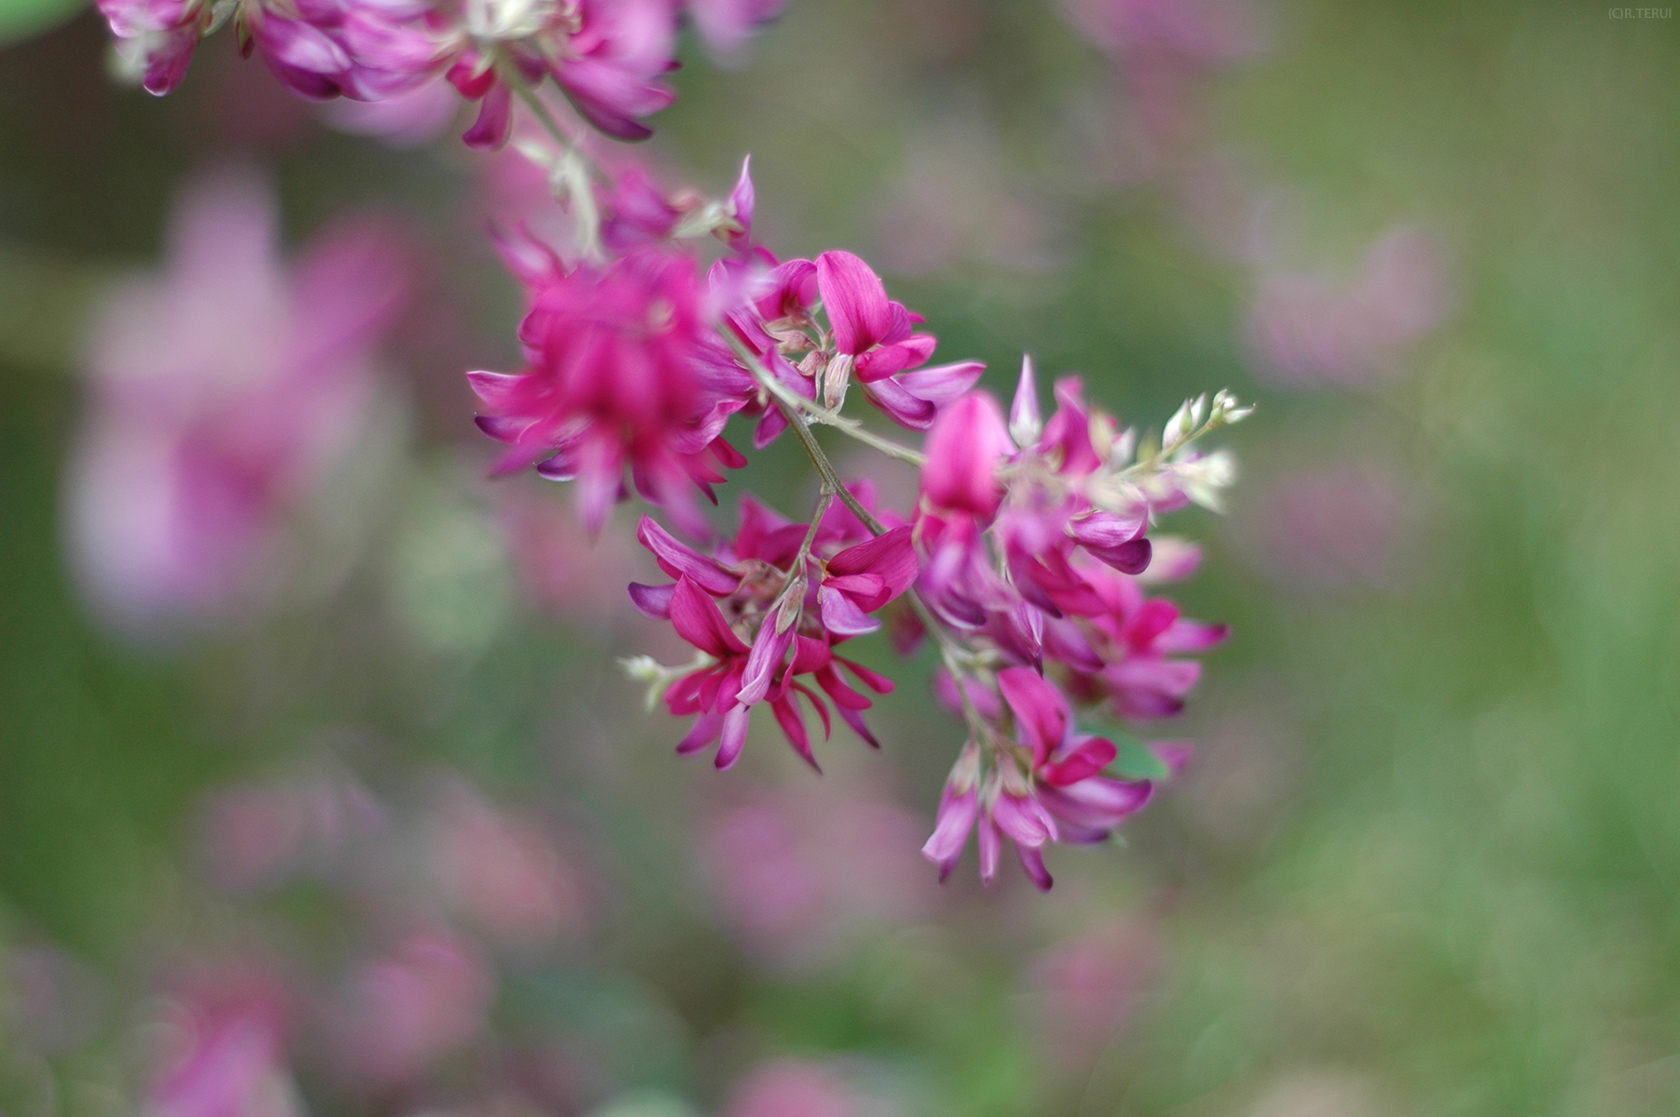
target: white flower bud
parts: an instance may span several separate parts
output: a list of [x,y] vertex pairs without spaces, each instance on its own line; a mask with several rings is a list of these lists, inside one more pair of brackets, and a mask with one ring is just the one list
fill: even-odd
[[1037,444],[1042,433],[1043,423],[1038,399],[1033,365],[1030,356],[1024,354],[1020,379],[1010,412],[1009,433],[1018,448],[1025,449]]

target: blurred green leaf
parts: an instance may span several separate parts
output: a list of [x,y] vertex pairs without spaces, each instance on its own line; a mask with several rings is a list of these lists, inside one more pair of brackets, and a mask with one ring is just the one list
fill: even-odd
[[1111,738],[1118,748],[1118,755],[1113,767],[1123,778],[1130,780],[1163,780],[1169,777],[1170,769],[1155,752],[1136,739],[1120,734],[1112,734]]
[[67,20],[85,5],[85,0],[0,0],[0,46],[18,42],[51,28]]

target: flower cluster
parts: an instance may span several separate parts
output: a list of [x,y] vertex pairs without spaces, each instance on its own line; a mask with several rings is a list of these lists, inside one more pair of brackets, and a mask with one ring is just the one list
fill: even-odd
[[[783,262],[752,236],[753,187],[746,171],[728,200],[670,200],[638,169],[589,189],[599,228],[578,230],[578,262],[566,269],[562,251],[523,236],[506,251],[514,271],[531,287],[533,308],[521,331],[533,367],[520,375],[469,374],[485,408],[480,427],[509,446],[498,467],[579,479],[585,523],[598,531],[611,498],[634,489],[667,512],[695,546],[644,516],[637,537],[673,582],[629,588],[638,610],[671,626],[696,654],[680,667],[637,656],[626,665],[674,715],[694,718],[677,751],[685,756],[717,745],[716,766],[727,769],[743,754],[754,708],[765,705],[796,753],[817,767],[806,708],[829,733],[834,711],[873,746],[863,713],[893,682],[841,649],[889,620],[901,652],[932,639],[943,658],[941,689],[970,728],[925,852],[947,875],[977,828],[983,880],[994,878],[1002,836],[1012,838],[1032,879],[1049,887],[1041,849],[1048,841],[1099,841],[1153,793],[1111,738],[1075,731],[1075,705],[1113,721],[1141,722],[1178,714],[1201,669],[1191,656],[1223,641],[1225,628],[1183,620],[1172,602],[1145,596],[1145,578],[1184,577],[1199,556],[1178,546],[1156,570],[1151,525],[1192,502],[1216,508],[1235,471],[1227,454],[1200,449],[1201,436],[1249,414],[1227,392],[1186,402],[1159,434],[1144,438],[1086,403],[1076,377],[1056,383],[1054,413],[1042,415],[1031,361],[1025,361],[1010,415],[976,385],[980,362],[928,365],[938,342],[857,255],[838,250]],[[734,414],[753,421],[756,450],[795,428],[822,482],[814,515],[798,524],[743,496],[735,536],[716,540],[690,498],[746,459],[722,434]],[[886,508],[868,484],[842,481],[812,432],[823,425],[922,469],[914,508]],[[862,397],[900,427],[927,433],[920,450],[895,442],[844,409],[854,380]],[[715,234],[729,249],[702,281],[692,239]],[[617,277],[613,300],[597,296],[610,277]]]
[[[1176,715],[1201,671],[1191,656],[1224,640],[1225,629],[1183,620],[1172,602],[1145,597],[1142,580],[1185,575],[1196,557],[1181,549],[1155,570],[1157,519],[1194,502],[1215,509],[1235,470],[1224,452],[1203,453],[1201,437],[1248,414],[1227,392],[1186,402],[1158,434],[1142,436],[1086,403],[1076,377],[1055,384],[1055,412],[1044,418],[1030,361],[1025,361],[1010,415],[977,385],[985,366],[976,360],[931,365],[938,341],[860,256],[839,249],[784,262],[754,234],[756,195],[748,165],[725,199],[668,193],[640,167],[593,158],[590,138],[555,121],[537,91],[551,77],[591,125],[617,139],[645,136],[641,118],[669,104],[676,0],[234,0],[101,0],[114,28],[156,93],[178,82],[201,32],[228,18],[289,87],[306,96],[381,100],[440,76],[482,107],[468,144],[497,148],[512,134],[514,99],[526,101],[547,139],[523,135],[514,148],[546,172],[571,240],[554,244],[524,225],[494,234],[505,261],[527,291],[529,308],[518,330],[525,365],[515,373],[469,372],[481,431],[505,446],[492,471],[576,482],[582,522],[595,535],[632,491],[662,511],[686,540],[645,515],[636,536],[672,582],[629,587],[633,604],[695,649],[693,661],[673,668],[639,656],[626,665],[675,716],[694,718],[678,752],[716,751],[716,766],[730,768],[744,752],[755,708],[766,707],[797,754],[817,767],[806,708],[830,731],[833,711],[870,745],[877,743],[863,715],[894,681],[862,663],[848,644],[890,623],[900,653],[931,643],[941,657],[940,692],[968,729],[924,853],[947,876],[977,830],[982,879],[994,878],[1003,836],[1012,839],[1031,879],[1048,889],[1045,843],[1098,841],[1149,800],[1163,762],[1127,763],[1116,736],[1079,733],[1075,711],[1127,723]],[[797,523],[744,495],[735,536],[720,540],[698,504],[748,459],[725,434],[734,416],[750,422],[756,451],[793,430],[820,483],[812,515]],[[814,431],[823,427],[921,470],[915,506],[888,508],[869,484],[842,480]],[[704,35],[726,53],[779,6],[773,0],[687,0]],[[899,442],[846,405],[860,396],[894,426],[926,436],[921,448]],[[723,246],[708,267],[701,246],[715,238]]]
[[160,96],[174,90],[184,78],[200,39],[232,21],[243,53],[257,52],[282,84],[307,99],[379,102],[409,94],[434,80],[447,80],[464,99],[480,103],[479,117],[463,138],[471,147],[486,149],[502,146],[511,134],[513,98],[550,78],[591,124],[615,138],[640,139],[652,134],[641,119],[670,106],[676,95],[663,76],[676,67],[675,48],[680,20],[690,15],[714,50],[731,53],[762,23],[780,13],[777,0],[498,0],[98,0],[116,37],[119,62],[149,91]]

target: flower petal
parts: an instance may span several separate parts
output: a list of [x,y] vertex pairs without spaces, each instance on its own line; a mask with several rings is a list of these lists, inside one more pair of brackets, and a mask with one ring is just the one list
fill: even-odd
[[836,250],[822,253],[816,261],[818,284],[839,352],[857,356],[886,338],[893,324],[891,305],[881,280],[865,261],[850,252]]
[[653,554],[662,570],[672,578],[686,578],[715,596],[727,596],[740,587],[740,576],[730,573],[714,560],[703,555],[679,541],[650,517],[644,515],[638,526],[637,539]]
[[749,648],[729,627],[715,601],[687,577],[682,577],[674,588],[669,608],[671,621],[678,634],[696,648],[719,659],[748,654]]
[[1061,745],[1068,733],[1070,717],[1066,701],[1058,689],[1029,668],[1013,666],[998,673],[999,688],[1014,713],[1023,742],[1031,746],[1035,755],[1035,768],[1043,766],[1053,751]]

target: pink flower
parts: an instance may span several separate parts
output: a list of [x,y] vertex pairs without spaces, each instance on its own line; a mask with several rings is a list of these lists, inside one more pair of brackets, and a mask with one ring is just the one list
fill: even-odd
[[1028,1022],[1042,1058],[1051,1068],[1068,1075],[1085,1075],[1133,1019],[1162,964],[1162,945],[1155,927],[1142,921],[1112,920],[1078,932],[1054,943],[1035,958],[1026,976]]
[[226,171],[193,184],[179,201],[171,228],[169,262],[162,277],[130,282],[109,300],[95,325],[88,359],[89,409],[69,475],[67,512],[72,555],[85,590],[99,610],[123,627],[141,628],[229,611],[258,597],[264,573],[279,573],[292,516],[355,436],[373,381],[372,350],[404,301],[402,252],[383,228],[350,223],[317,236],[294,267],[277,260],[274,201],[260,180]]
[[[709,557],[680,542],[646,517],[637,535],[677,584],[663,587],[631,584],[631,598],[646,615],[670,621],[679,635],[711,661],[675,679],[664,698],[676,716],[696,715],[696,722],[677,750],[686,756],[718,741],[717,767],[731,767],[743,748],[753,707],[767,702],[795,752],[816,767],[798,700],[803,695],[829,729],[828,704],[797,677],[809,675],[854,730],[872,745],[877,744],[861,715],[873,702],[846,682],[838,668],[878,694],[892,690],[891,681],[833,652],[834,645],[879,626],[867,616],[903,594],[915,577],[916,561],[907,524],[871,539],[844,506],[834,505],[812,536],[812,546],[795,568],[808,525],[789,524],[752,501],[743,500],[741,528],[732,544]],[[861,531],[866,541],[844,546]]]
[[864,1111],[861,1101],[833,1074],[818,1064],[788,1060],[765,1065],[755,1069],[733,1090],[723,1112],[724,1117],[859,1117]]
[[1183,709],[1184,698],[1200,678],[1200,663],[1175,657],[1207,650],[1224,641],[1228,634],[1227,626],[1202,624],[1182,618],[1178,607],[1164,598],[1147,599],[1137,580],[1086,561],[1080,570],[1104,605],[1101,612],[1088,618],[1077,630],[1058,630],[1067,641],[1057,647],[1057,656],[1071,669],[1071,691],[1085,699],[1108,699],[1121,716],[1137,719],[1172,717]]
[[927,890],[921,863],[914,853],[920,821],[869,785],[833,785],[833,775],[820,784],[790,785],[757,791],[717,812],[704,829],[706,863],[725,922],[739,935],[753,964],[797,970],[830,960],[882,930],[923,914],[939,897]]
[[554,258],[547,277],[527,271],[522,277],[537,284],[533,307],[519,329],[530,367],[520,374],[468,373],[469,381],[485,406],[477,423],[486,434],[509,445],[494,469],[499,475],[533,465],[549,479],[578,480],[581,513],[591,532],[598,532],[615,500],[622,499],[625,468],[641,494],[671,511],[693,530],[704,531],[690,493],[722,480],[718,467],[736,467],[745,462],[720,434],[729,415],[742,407],[753,386],[712,329],[704,292],[692,257],[649,247],[602,266],[582,265],[565,275]]
[[997,686],[1011,717],[1004,722],[1002,709],[993,707],[1000,734],[1027,753],[1024,760],[1007,751],[993,750],[990,775],[982,775],[982,751],[975,741],[964,748],[943,792],[934,833],[923,848],[923,855],[940,867],[941,881],[950,876],[971,831],[978,827],[981,878],[985,884],[994,880],[1003,837],[1011,840],[1028,875],[1040,889],[1048,890],[1053,882],[1043,860],[1042,849],[1050,841],[1102,842],[1124,819],[1146,805],[1153,791],[1150,782],[1118,780],[1101,774],[1119,752],[1109,739],[1077,733],[1068,701],[1056,687],[1029,668],[1013,667],[997,673]]
[[300,1117],[304,1111],[288,1072],[284,1051],[285,1008],[279,991],[265,978],[249,975],[213,983],[201,981],[169,1001],[160,1036],[161,1057],[143,1109],[148,1117]]
[[348,1076],[376,1086],[399,1085],[416,1077],[431,1060],[470,1041],[483,1029],[495,992],[495,977],[476,953],[464,942],[444,930],[412,934],[386,956],[366,964],[353,974],[328,1018],[336,1056]]
[[1205,76],[1256,52],[1260,44],[1246,5],[1230,0],[1066,0],[1071,25],[1115,62],[1131,103],[1154,147],[1180,146],[1196,132],[1201,114],[1197,101]]
[[377,834],[385,820],[381,807],[352,777],[328,769],[264,783],[241,783],[221,787],[207,797],[201,810],[202,860],[211,885],[225,892],[238,893],[271,886],[306,870],[328,869],[351,839]]
[[589,921],[591,908],[583,874],[565,855],[551,833],[534,820],[495,810],[482,796],[462,781],[446,788],[435,844],[435,869],[441,890],[451,904],[495,941],[516,947],[538,947],[564,935],[579,935]]
[[737,63],[744,47],[763,25],[779,16],[788,0],[685,0],[685,9],[713,57],[726,64]]
[[117,38],[117,52],[124,65],[139,76],[143,88],[155,95],[163,95],[173,91],[184,78],[197,45],[211,18],[210,5],[198,0],[99,0],[98,7]]
[[901,303],[888,299],[882,282],[866,262],[851,253],[837,250],[823,253],[816,261],[817,282],[833,334],[835,353],[825,374],[830,403],[842,394],[850,371],[855,371],[867,398],[896,421],[913,429],[928,430],[940,409],[964,395],[984,372],[984,365],[973,361],[922,369],[938,344],[931,335],[912,333],[921,317],[911,315]]
[[924,499],[935,509],[972,516],[984,523],[991,521],[1005,493],[995,473],[1012,447],[999,405],[987,392],[974,392],[956,401],[932,429],[927,440],[922,477]]
[[1263,275],[1250,311],[1244,338],[1264,374],[1278,383],[1298,386],[1373,383],[1393,375],[1407,349],[1436,330],[1445,321],[1453,305],[1452,282],[1441,245],[1430,232],[1416,225],[1399,225],[1370,244],[1354,275],[1340,282],[1321,274],[1278,269]]
[[579,0],[578,27],[567,42],[564,54],[550,65],[557,81],[588,121],[607,134],[622,139],[643,139],[653,133],[637,119],[667,108],[675,99],[675,92],[660,79],[674,67],[676,22],[670,0]]

